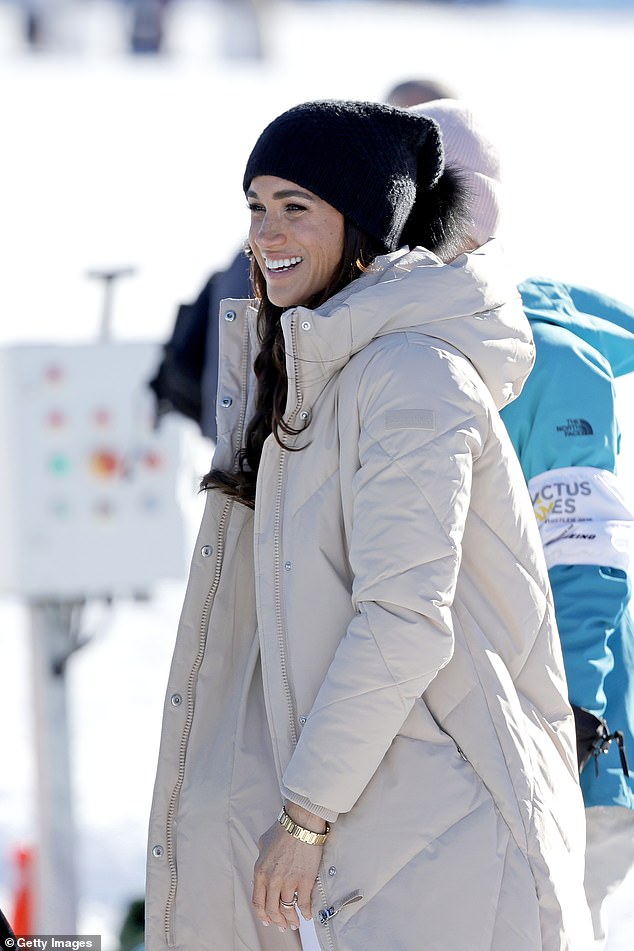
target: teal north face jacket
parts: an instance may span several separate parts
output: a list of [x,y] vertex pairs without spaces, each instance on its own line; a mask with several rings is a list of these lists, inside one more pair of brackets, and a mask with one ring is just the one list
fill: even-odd
[[634,626],[630,609],[632,515],[618,478],[617,458],[621,436],[615,410],[615,379],[634,370],[634,309],[595,291],[535,277],[524,282],[519,288],[535,341],[536,362],[519,398],[501,412],[529,485],[546,552],[562,645],[571,702],[607,719],[610,730],[622,730],[631,771],[629,778],[625,776],[615,742],[607,755],[600,757],[598,777],[591,761],[580,774],[585,806],[616,805],[634,808]]

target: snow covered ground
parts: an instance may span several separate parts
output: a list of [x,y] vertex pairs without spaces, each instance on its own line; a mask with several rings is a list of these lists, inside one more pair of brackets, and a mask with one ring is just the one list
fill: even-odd
[[[270,57],[263,63],[245,61],[226,44],[218,2],[182,0],[171,7],[167,54],[159,59],[132,59],[125,54],[120,8],[104,0],[67,1],[56,52],[28,55],[21,46],[15,7],[0,2],[0,127],[3,143],[0,171],[0,344],[30,341],[87,341],[97,333],[102,291],[84,276],[89,269],[132,264],[138,272],[116,288],[114,331],[119,338],[162,340],[169,334],[178,302],[194,297],[210,271],[226,264],[242,239],[247,221],[240,184],[247,153],[260,129],[279,112],[302,99],[332,97],[382,99],[392,84],[415,75],[438,77],[469,102],[502,148],[508,193],[505,241],[516,278],[538,273],[589,284],[632,302],[629,248],[634,199],[630,178],[632,148],[631,71],[634,19],[630,3],[601,13],[527,9],[517,4],[462,5],[406,2],[289,2],[273,0],[266,4],[265,39]],[[80,932],[104,934],[104,951],[113,951],[125,904],[143,892],[145,833],[156,759],[164,687],[185,580],[159,585],[150,603],[117,603],[106,617],[99,606],[90,607],[86,621],[98,633],[72,660],[69,669],[73,765],[80,879]],[[2,772],[0,776],[0,904],[10,911],[14,876],[9,857],[14,846],[33,842],[34,782],[27,613],[17,598],[0,598],[0,668],[3,673]],[[208,459],[209,447],[186,426],[187,459],[184,464],[189,543],[201,510],[194,486]],[[614,901],[616,920],[608,951],[632,951],[634,930],[634,880]],[[624,472],[634,472],[633,385],[623,384]]]

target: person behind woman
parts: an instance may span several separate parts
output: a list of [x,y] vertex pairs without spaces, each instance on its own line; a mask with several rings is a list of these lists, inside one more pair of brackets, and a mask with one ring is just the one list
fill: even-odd
[[584,816],[576,768],[574,732],[544,559],[526,485],[497,410],[517,396],[534,360],[531,332],[495,241],[470,254],[457,253],[469,240],[459,177],[445,169],[439,129],[433,120],[381,104],[327,101],[299,104],[270,123],[256,142],[244,174],[255,300],[222,304],[217,440],[212,469],[203,481],[207,502],[192,564],[168,687],[149,835],[146,948],[263,951],[319,947],[325,951],[581,951],[592,931],[583,893]]
[[[524,470],[543,541],[556,610],[571,703],[576,717],[580,779],[586,810],[587,837],[585,887],[593,922],[596,951],[606,946],[610,914],[607,898],[634,868],[634,628],[631,605],[634,514],[626,483],[618,467],[621,436],[617,413],[617,379],[634,371],[634,308],[593,289],[540,277],[524,280],[519,288],[536,343],[536,366],[520,398],[501,414]],[[609,741],[619,731],[627,757],[619,743]]]
[[[596,950],[605,947],[609,920],[607,896],[617,889],[634,864],[634,779],[623,753],[634,749],[634,626],[629,605],[631,598],[630,560],[632,512],[624,508],[624,487],[617,478],[620,435],[615,406],[615,378],[634,371],[634,309],[595,290],[533,276],[518,287],[531,327],[536,350],[536,363],[519,397],[500,412],[527,479],[545,551],[568,684],[568,695],[575,715],[581,788],[586,808],[586,846],[585,889],[593,924]],[[414,107],[414,112],[433,118],[440,127],[447,165],[460,167],[469,195],[469,243],[475,248],[499,233],[502,207],[500,164],[497,150],[465,103],[445,98]],[[621,731],[625,751],[610,736],[610,731]]]

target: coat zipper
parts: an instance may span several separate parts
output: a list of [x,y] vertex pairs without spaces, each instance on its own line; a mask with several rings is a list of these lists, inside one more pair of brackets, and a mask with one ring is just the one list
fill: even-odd
[[295,746],[298,738],[295,723],[295,703],[293,691],[288,674],[286,659],[286,633],[281,593],[281,552],[280,539],[281,517],[281,501],[285,476],[286,450],[281,449],[278,473],[278,480],[274,521],[274,543],[275,559],[274,563],[275,609],[280,666],[283,688],[289,714],[292,741]]
[[219,584],[224,555],[227,525],[230,513],[234,503],[231,498],[225,502],[219,520],[216,541],[216,563],[211,586],[204,602],[199,629],[198,649],[189,674],[186,696],[187,714],[181,738],[179,753],[177,779],[170,798],[166,821],[166,857],[169,869],[170,885],[165,908],[164,924],[166,944],[172,948],[174,944],[172,917],[177,885],[177,869],[173,825],[184,780],[186,756],[194,715],[194,697],[199,671],[205,655],[210,614]]
[[[287,703],[292,743],[295,747],[298,740],[295,719],[295,702],[292,688],[288,675],[286,660],[287,641],[281,592],[282,581],[281,560],[281,520],[282,498],[285,480],[287,452],[286,448],[281,448],[279,463],[274,522],[274,541],[275,563],[274,575],[275,591],[275,609],[282,680]],[[293,364],[293,374],[295,389],[295,407],[287,419],[290,426],[299,413],[303,402],[303,395],[298,387],[297,340],[296,334],[297,310],[290,319],[291,349]],[[321,922],[325,927],[329,947],[329,951],[336,951],[327,918]],[[316,882],[319,888],[324,908],[327,908],[327,900],[321,877],[317,876]],[[281,440],[285,442],[288,437],[284,435]]]
[[236,450],[237,452],[242,445],[247,409],[247,401],[249,366],[248,360],[249,350],[249,323],[247,318],[246,323],[246,331],[243,336],[242,347],[242,361],[241,366],[242,368],[241,393],[244,394],[241,402],[240,413],[236,433],[237,431],[238,443]]
[[[281,591],[282,584],[281,555],[281,543],[282,497],[285,480],[287,452],[286,448],[280,448],[280,454],[274,514],[274,593],[275,611],[282,682],[289,715],[291,737],[294,747],[297,743],[297,733],[295,719],[295,702],[286,664],[287,641]],[[287,420],[290,426],[299,412],[303,401],[302,395],[298,387],[297,365],[296,328],[297,311],[290,319],[291,349],[293,363],[296,405]],[[284,434],[281,441],[285,443],[288,437]]]
[[[173,923],[173,911],[178,880],[173,827],[178,803],[184,780],[186,754],[193,721],[194,707],[193,698],[198,675],[205,653],[208,634],[209,619],[219,584],[223,561],[228,519],[234,503],[232,499],[228,499],[223,507],[218,524],[216,543],[216,564],[211,586],[204,601],[199,630],[198,650],[188,678],[187,695],[187,716],[180,743],[177,780],[171,795],[166,820],[166,854],[170,878],[170,886],[164,914],[164,929],[167,946],[174,946]],[[249,328],[247,319],[243,336],[242,355],[242,397],[237,429],[238,446],[242,445],[243,434],[247,410],[247,398],[249,367],[248,359],[249,349]]]
[[[347,905],[354,903],[363,899],[363,893],[357,888],[338,902],[336,906],[326,907],[318,913],[318,919],[321,925],[327,926],[329,921],[334,917]],[[330,931],[328,934],[331,937]],[[333,947],[331,940],[331,947]]]
[[329,951],[335,951],[335,947],[331,929],[328,920],[336,914],[333,908],[328,906],[327,898],[321,877],[319,875],[316,880],[322,900],[322,909],[316,916],[320,924],[324,927],[329,947]]

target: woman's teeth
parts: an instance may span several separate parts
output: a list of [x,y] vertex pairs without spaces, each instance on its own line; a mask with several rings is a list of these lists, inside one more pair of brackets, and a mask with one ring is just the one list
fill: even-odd
[[274,271],[287,269],[300,263],[303,259],[300,257],[293,257],[276,260],[265,259],[265,265],[268,270]]

